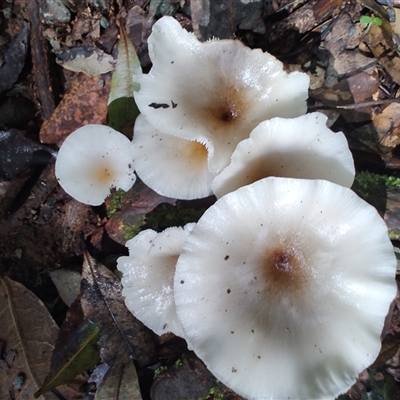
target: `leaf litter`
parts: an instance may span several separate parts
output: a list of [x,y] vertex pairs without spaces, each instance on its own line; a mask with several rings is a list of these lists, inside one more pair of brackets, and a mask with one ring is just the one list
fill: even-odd
[[[99,330],[98,346],[102,361],[111,367],[97,389],[96,398],[122,398],[114,394],[120,390],[133,397],[168,399],[168,393],[179,393],[180,398],[239,398],[212,379],[196,357],[172,337],[156,338],[124,308],[119,279],[114,273],[115,259],[125,251],[122,246],[127,239],[148,226],[160,230],[175,223],[197,219],[211,202],[182,204],[173,199],[164,198],[141,186],[134,188],[120,199],[116,193],[103,206],[95,209],[77,203],[57,188],[51,157],[36,159],[37,150],[51,155],[70,132],[87,123],[111,123],[129,135],[136,115],[129,112],[132,93],[129,77],[141,69],[148,70],[147,38],[154,20],[170,13],[203,40],[215,37],[238,38],[251,47],[268,49],[292,69],[301,69],[309,74],[313,88],[310,92],[309,109],[325,110],[334,129],[346,132],[359,173],[355,186],[367,187],[363,194],[385,217],[395,246],[400,246],[399,185],[387,184],[387,177],[399,177],[397,104],[399,95],[398,8],[372,1],[331,2],[317,1],[276,1],[262,7],[262,2],[200,1],[119,1],[95,2],[88,8],[66,1],[76,20],[43,20],[46,36],[53,48],[71,53],[84,46],[98,54],[104,51],[110,60],[116,57],[114,50],[120,31],[120,54],[126,60],[113,78],[123,82],[119,89],[114,89],[110,74],[97,71],[94,77],[63,69],[47,62],[41,68],[55,79],[54,92],[63,94],[49,117],[38,99],[43,99],[45,89],[37,82],[38,75],[28,69],[25,41],[29,32],[18,25],[20,16],[30,20],[22,8],[21,16],[11,9],[0,16],[4,27],[0,34],[0,73],[11,74],[3,91],[0,103],[12,104],[17,110],[22,98],[31,100],[36,108],[36,116],[27,122],[19,140],[26,145],[23,159],[16,151],[11,153],[11,167],[0,180],[0,270],[5,277],[2,281],[3,320],[8,329],[0,333],[0,385],[7,399],[11,392],[15,399],[36,392],[43,383],[48,372],[58,329],[40,299],[59,321],[68,320],[64,302],[70,306],[70,317],[83,313],[82,328],[91,321]],[[369,393],[389,392],[393,399],[400,397],[392,381],[399,378],[399,304],[396,298],[385,326],[381,355],[371,369],[360,375],[360,379],[343,399],[361,399]],[[52,282],[59,268],[75,270],[77,266],[84,266],[74,281],[80,281],[80,287],[63,292],[61,288],[69,279],[67,273],[55,287]],[[37,342],[50,344],[40,356],[31,344],[38,329],[42,336]],[[77,335],[77,331],[66,327],[59,339],[61,346]],[[87,70],[92,62],[89,52],[80,52],[80,70]],[[57,388],[67,398],[77,398],[85,393],[62,387]],[[380,18],[384,23],[366,26],[360,22],[361,17]],[[126,62],[137,54],[141,65],[135,59],[134,70]],[[124,98],[115,110],[106,104]],[[25,297],[26,311],[14,301]],[[21,346],[25,346],[29,357],[21,360]],[[142,393],[138,393],[137,384],[124,386],[127,380],[139,383]],[[81,312],[72,305],[77,295]],[[42,398],[55,398],[52,392],[45,392]],[[79,377],[80,383],[88,379],[85,373]],[[10,139],[4,143],[11,148],[15,146]],[[17,11],[21,2],[14,0]],[[88,247],[93,256],[83,252]],[[137,49],[132,53],[131,40]],[[89,375],[97,359],[88,370]]]

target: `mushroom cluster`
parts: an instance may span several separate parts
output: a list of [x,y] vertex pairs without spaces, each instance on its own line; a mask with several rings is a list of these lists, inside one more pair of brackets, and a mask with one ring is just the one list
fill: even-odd
[[[145,183],[160,194],[171,197],[178,190],[181,198],[188,199],[210,195],[212,178],[228,165],[233,152],[240,141],[249,137],[252,130],[261,122],[274,117],[292,118],[305,114],[308,94],[309,78],[305,73],[297,72],[285,73],[282,63],[270,54],[257,49],[252,50],[236,40],[213,40],[202,43],[191,33],[182,28],[178,21],[171,17],[163,17],[154,24],[148,43],[152,67],[149,73],[136,76],[135,80],[140,84],[140,90],[134,94],[136,103],[143,117],[137,120],[133,142],[135,149],[136,172]],[[197,193],[190,188],[194,179],[201,181]],[[166,180],[173,182],[171,192],[165,185]],[[187,185],[188,191],[184,192]]]
[[[203,214],[199,221],[179,233],[173,227],[159,234],[153,231],[144,231],[128,243],[130,256],[118,259],[118,267],[124,274],[123,282],[127,305],[139,319],[144,304],[160,310],[152,312],[153,322],[148,322],[147,316],[141,320],[156,332],[173,331],[184,337],[190,347],[220,381],[247,399],[331,399],[349,389],[361,371],[372,363],[380,352],[380,335],[389,306],[396,294],[396,261],[385,223],[374,208],[357,196],[351,189],[323,180],[269,177],[251,183],[223,196]],[[168,277],[161,287],[159,278],[167,273]],[[164,307],[168,308],[168,315],[163,315]],[[164,292],[169,298],[163,303]]]
[[237,40],[212,40],[203,44],[171,17],[162,17],[154,26],[148,41],[152,68],[149,74],[134,76],[141,88],[134,96],[141,113],[135,122],[133,141],[107,127],[88,125],[72,133],[61,147],[56,164],[56,175],[65,190],[80,201],[94,205],[102,203],[112,187],[128,190],[135,182],[134,171],[151,188],[162,195],[182,199],[195,199],[215,194],[218,199],[195,224],[170,228],[161,233],[146,229],[128,242],[129,256],[119,257],[117,267],[123,274],[122,283],[127,308],[157,334],[172,332],[182,337],[220,381],[247,399],[328,399],[344,392],[353,384],[358,374],[377,357],[380,347],[380,335],[386,313],[396,292],[395,276],[396,262],[385,224],[374,208],[362,200],[350,189],[355,174],[354,163],[344,135],[327,129],[325,116],[319,113],[305,114],[309,78],[302,72],[285,73],[281,62],[260,50],[250,50]]
[[[132,165],[143,182],[160,194],[168,197],[187,200],[202,198],[214,194],[218,197],[243,185],[268,176],[281,176],[326,179],[350,187],[354,177],[354,165],[345,137],[341,132],[335,133],[326,127],[326,117],[319,113],[305,115],[309,81],[308,75],[301,72],[285,72],[282,63],[271,55],[258,49],[251,50],[236,40],[213,40],[203,43],[184,29],[173,17],[163,17],[154,24],[152,33],[148,40],[150,57],[153,63],[150,73],[134,76],[141,89],[135,93],[135,99],[141,113],[135,123],[133,141],[129,144],[119,145],[112,154],[107,141],[112,135],[117,143],[127,142],[126,138],[110,128],[100,126],[90,125],[78,129],[62,146],[56,162],[56,175],[67,192],[80,201],[93,205],[101,204],[109,193],[111,187],[129,189],[135,181]],[[128,184],[120,184],[120,178],[108,173],[118,169],[111,158],[129,170],[131,178]],[[88,142],[88,150],[98,161],[92,164],[107,172],[102,175],[92,173],[93,166],[85,167],[90,158],[84,155],[85,140],[93,140],[95,147]],[[79,180],[75,169],[68,166],[76,156],[75,148],[70,145],[73,139],[83,147],[79,151],[83,158],[79,165]],[[89,193],[97,190],[97,197],[93,201],[84,190],[86,185]]]

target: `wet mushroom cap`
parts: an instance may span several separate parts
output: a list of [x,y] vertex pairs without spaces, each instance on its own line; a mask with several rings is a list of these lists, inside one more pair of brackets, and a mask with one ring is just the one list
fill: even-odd
[[122,189],[126,191],[132,187],[136,180],[134,171],[130,140],[122,134],[107,126],[90,124],[82,127],[71,133],[63,143],[58,153],[55,168],[55,173],[59,183],[66,192],[80,202],[91,205],[100,205],[110,193],[111,188]]
[[232,156],[231,163],[214,179],[212,186],[214,193],[219,197],[240,187],[269,176],[314,179],[325,179],[349,188],[353,182],[355,174],[354,162],[346,138],[342,132],[333,132],[326,125],[327,117],[320,113],[317,112],[291,119],[275,118],[262,122],[251,132],[250,137],[239,143]]
[[190,140],[196,140],[206,145],[209,152],[209,167],[212,172],[218,172],[228,164],[232,153],[239,141],[246,138],[259,122],[272,117],[295,117],[306,113],[309,79],[306,74],[299,72],[286,73],[283,69],[283,64],[270,54],[264,53],[259,49],[252,50],[236,40],[213,40],[202,43],[192,34],[183,29],[175,19],[165,16],[156,22],[148,40],[150,57],[153,63],[151,71],[147,74],[139,75],[134,78],[140,85],[140,90],[135,93],[135,100],[141,112],[152,126],[159,131]]
[[242,396],[249,399],[331,399],[349,389],[361,371],[372,363],[380,351],[380,335],[390,303],[396,294],[395,272],[396,261],[385,223],[374,209],[349,189],[326,181],[283,178],[266,178],[225,195],[206,211],[194,228],[185,243],[177,263],[174,286],[176,308],[186,341],[219,380]]
[[173,292],[173,279],[176,262],[179,256],[184,242],[195,224],[190,222],[183,227],[175,227],[169,228],[159,233],[150,229],[141,232],[125,244],[129,250],[129,256],[121,256],[117,262],[117,267],[123,274],[121,281],[123,288],[122,294],[125,298],[126,306],[136,317],[157,334],[161,335],[168,332],[172,332],[176,335],[183,336],[176,314]]
[[145,119],[142,115],[139,115],[135,123],[132,145],[132,152],[135,162],[136,173],[147,186],[161,195],[172,198],[189,200],[207,197],[212,194],[211,185],[216,174],[211,173],[208,168],[208,152],[204,144],[194,141],[190,141],[156,131]]

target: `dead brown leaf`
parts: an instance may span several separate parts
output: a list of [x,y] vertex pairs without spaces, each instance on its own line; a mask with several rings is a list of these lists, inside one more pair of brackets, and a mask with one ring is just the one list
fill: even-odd
[[396,147],[400,142],[400,103],[392,103],[379,114],[374,115],[373,119],[373,123],[377,133],[379,141],[382,146],[391,147]]
[[[33,399],[36,392],[45,378],[49,368],[52,353],[57,336],[58,328],[45,306],[36,296],[22,285],[7,278],[0,279],[0,324],[2,328],[0,332],[0,341],[3,345],[0,356],[2,368],[0,368],[0,399]],[[57,400],[56,396],[49,392],[39,397],[43,400]],[[60,388],[60,392],[70,399],[77,398],[73,394]]]
[[119,364],[110,368],[96,392],[94,400],[142,400],[136,369],[132,360],[127,365]]
[[217,0],[210,1],[198,0],[192,0],[190,4],[193,28],[197,36],[205,40],[215,37],[222,39],[233,38],[235,33],[239,29],[248,30],[263,34],[266,30],[262,16],[263,4],[259,1],[243,2],[245,1]]
[[43,143],[54,144],[60,144],[69,134],[83,125],[92,124],[105,124],[107,116],[107,101],[110,89],[110,75],[108,74],[95,77],[89,77],[81,72],[73,81],[69,90],[64,96],[60,103],[49,119],[44,122],[40,131],[40,139]]
[[100,329],[101,337],[99,341],[101,357],[105,362],[111,366],[121,363],[126,365],[133,357],[140,366],[147,366],[156,363],[155,343],[152,332],[131,314],[125,306],[124,299],[121,294],[122,286],[116,275],[103,265],[95,260],[90,255],[85,254],[82,273],[81,302],[85,317],[94,322]]
[[397,52],[393,48],[393,44],[387,41],[383,32],[380,26],[376,25],[372,25],[369,30],[368,34],[366,37],[366,42],[369,48],[372,52],[375,57],[380,63],[391,77],[397,84],[400,84],[400,58]]
[[[144,222],[144,215],[152,211],[157,206],[162,203],[176,204],[176,200],[165,197],[158,194],[145,185],[142,181],[138,180],[133,187],[124,195],[120,209],[113,215],[111,217],[105,226],[108,235],[115,241],[120,244],[124,245],[127,240],[126,233],[128,229],[132,232],[132,230],[140,229]],[[106,202],[107,209],[110,210],[110,198]]]
[[[183,357],[181,365],[174,365],[156,377],[151,388],[151,399],[156,400],[191,399],[207,398],[206,397],[209,390],[215,382],[215,378],[207,369],[203,362],[193,353],[188,353]],[[222,398],[227,398],[227,395]]]

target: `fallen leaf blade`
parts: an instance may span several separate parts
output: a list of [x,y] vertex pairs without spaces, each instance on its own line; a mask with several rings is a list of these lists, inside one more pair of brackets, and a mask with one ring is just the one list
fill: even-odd
[[[48,371],[52,353],[58,330],[57,326],[46,308],[40,299],[22,285],[8,278],[0,279],[0,324],[3,328],[0,333],[0,341],[4,343],[3,353],[15,353],[6,369],[0,369],[0,398],[9,399],[10,393],[14,393],[14,380],[17,375],[25,378],[18,392],[18,398],[32,398]],[[56,399],[50,392],[41,398],[50,399]]]
[[133,316],[126,307],[122,293],[122,286],[119,278],[106,267],[92,258],[89,254],[85,253],[82,274],[81,298],[83,311],[86,318],[91,319],[100,329],[99,347],[102,360],[111,366],[122,363],[126,365],[133,357],[141,367],[151,365],[157,361],[154,339],[152,332]]
[[108,122],[110,126],[117,130],[121,130],[122,126],[127,123],[133,123],[139,114],[133,95],[135,91],[139,90],[140,85],[134,81],[134,76],[142,73],[141,66],[136,51],[123,26],[120,26],[120,39],[118,45],[118,54],[117,65],[112,77],[110,94],[108,100]]
[[80,289],[80,285],[81,275],[76,271],[69,270],[69,269],[60,268],[53,271],[49,272],[50,277],[55,285],[58,291],[59,295],[65,304],[70,307],[79,295]]
[[385,366],[389,359],[390,360],[398,352],[400,345],[400,344],[399,340],[390,340],[382,342],[381,350],[377,358],[373,364],[370,368],[381,368]]
[[75,377],[98,363],[99,359],[99,353],[97,343],[100,337],[99,328],[90,320],[84,319],[77,325],[75,320],[70,326],[67,318],[67,327],[63,326],[60,331],[53,354],[50,372],[40,388],[35,394],[35,398],[53,388],[69,382]]
[[119,364],[112,367],[110,369],[105,376],[102,382],[98,388],[95,395],[94,400],[142,400],[137,373],[133,361],[132,361],[127,364]]

